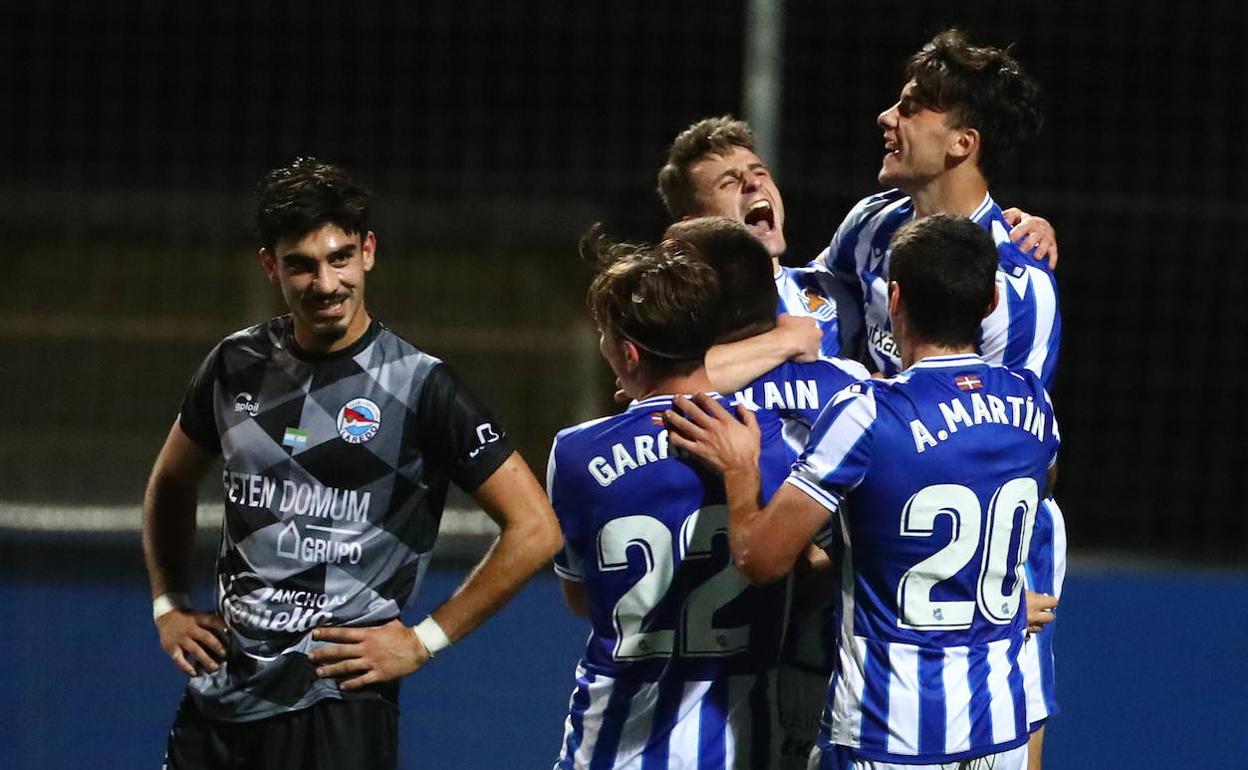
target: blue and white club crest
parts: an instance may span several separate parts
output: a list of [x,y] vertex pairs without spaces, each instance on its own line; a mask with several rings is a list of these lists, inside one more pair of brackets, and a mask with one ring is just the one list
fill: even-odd
[[341,438],[349,443],[356,444],[362,443],[372,438],[380,428],[381,420],[381,411],[377,404],[367,398],[356,398],[346,403],[339,411],[336,424]]

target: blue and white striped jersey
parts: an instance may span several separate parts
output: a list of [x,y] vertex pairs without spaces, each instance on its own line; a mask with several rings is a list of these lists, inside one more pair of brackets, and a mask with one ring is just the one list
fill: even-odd
[[1059,439],[1051,405],[1037,375],[990,364],[973,355],[927,358],[891,380],[867,380],[840,393],[814,426],[809,444],[787,481],[833,512],[819,540],[830,543],[835,525],[842,541],[843,585],[838,603],[839,635],[836,661],[820,736],[821,747],[846,746],[863,759],[918,763],[950,762],[998,752],[1026,742],[1029,728],[1020,655],[1027,623],[1022,598],[1025,557],[1050,465],[1055,461]]
[[[776,662],[787,615],[787,581],[752,588],[733,565],[728,548],[725,495],[721,480],[693,461],[677,457],[670,451],[661,413],[671,406],[671,396],[659,396],[632,403],[625,412],[565,429],[555,437],[546,485],[564,534],[565,546],[554,562],[561,579],[583,582],[590,606],[592,630],[577,675],[558,768],[676,767],[722,770],[746,764],[763,768],[776,746],[772,739],[769,675]],[[756,411],[762,432],[761,464],[764,495],[770,496],[788,474],[805,434],[785,438],[786,424],[809,424],[834,395],[856,379],[851,368],[822,360],[809,364],[785,364],[724,402],[731,410],[739,400]]]
[[861,333],[862,319],[856,298],[850,287],[821,264],[813,263],[804,267],[782,267],[774,274],[779,300],[777,312],[814,318],[822,332],[820,355],[828,359],[845,356],[851,352],[852,343]]
[[[1054,275],[1046,264],[1027,257],[1012,243],[1001,210],[988,194],[970,218],[990,233],[997,245],[1000,262],[996,278],[999,295],[998,306],[982,323],[976,349],[985,360],[1039,375],[1047,391],[1054,387],[1062,324]],[[844,281],[854,281],[861,295],[866,347],[879,370],[889,377],[899,370],[899,352],[892,334],[887,307],[889,241],[898,228],[916,215],[911,199],[898,190],[889,190],[861,200],[845,218],[827,249],[814,262],[823,264]],[[1060,597],[1066,566],[1065,524],[1061,511],[1054,500],[1048,499],[1039,513],[1029,561],[1029,588]],[[1033,696],[1032,722],[1037,724],[1058,711],[1053,646],[1054,623],[1049,625],[1037,635],[1042,676],[1034,680],[1041,691]]]
[[[996,279],[1000,297],[997,308],[982,323],[977,349],[984,359],[1016,370],[1027,369],[1039,375],[1046,389],[1054,385],[1061,326],[1055,276],[1045,263],[1028,258],[1009,238],[1009,230],[999,206],[987,195],[970,218],[990,233],[997,245],[1000,263]],[[895,188],[861,200],[844,219],[827,249],[816,259],[843,280],[856,281],[862,297],[867,350],[882,374],[893,377],[900,369],[900,354],[892,335],[887,306],[889,242],[896,230],[916,216],[911,199]]]

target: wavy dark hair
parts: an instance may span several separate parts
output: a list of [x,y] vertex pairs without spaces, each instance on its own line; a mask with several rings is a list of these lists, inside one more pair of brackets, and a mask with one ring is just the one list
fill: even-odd
[[262,246],[271,250],[278,241],[300,238],[326,224],[334,224],[350,235],[361,234],[367,231],[371,193],[353,180],[343,168],[308,157],[299,157],[286,166],[269,171],[257,184],[256,226]]
[[937,34],[907,61],[905,76],[915,84],[911,91],[911,99],[916,106],[947,113],[950,121],[956,127],[976,129],[980,135],[980,167],[986,176],[992,177],[1020,144],[1035,137],[1043,123],[1039,86],[1022,69],[1008,49],[972,45],[965,34],[957,29],[948,29]]

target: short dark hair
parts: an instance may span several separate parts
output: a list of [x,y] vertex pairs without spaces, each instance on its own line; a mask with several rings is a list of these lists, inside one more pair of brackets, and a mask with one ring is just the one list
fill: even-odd
[[713,343],[717,332],[715,307],[718,296],[718,281],[714,270],[687,242],[669,239],[652,246],[615,242],[606,237],[596,224],[581,240],[581,255],[597,263],[598,268],[587,295],[587,303],[592,317],[600,330],[634,342],[652,366],[665,370],[687,373],[702,365],[706,352]]
[[721,216],[688,219],[676,222],[667,228],[664,237],[690,243],[716,272],[719,285],[719,298],[716,305],[718,315],[716,343],[732,342],[771,330],[775,326],[778,297],[773,274],[773,262],[765,246],[740,222]]
[[890,242],[889,280],[897,282],[901,289],[905,318],[916,333],[928,342],[948,346],[962,346],[975,343],[985,312],[992,301],[999,258],[995,244],[987,232],[967,218],[948,214],[936,214],[908,222],[896,231]]
[[729,115],[703,119],[693,124],[679,134],[669,147],[665,163],[658,174],[658,193],[671,217],[676,219],[700,213],[696,196],[696,188],[690,173],[690,167],[709,153],[723,154],[735,147],[740,147],[753,151],[755,147],[754,135],[748,124]]
[[915,82],[910,94],[917,105],[948,114],[948,118],[955,127],[975,128],[980,134],[980,167],[986,176],[992,176],[1018,145],[1039,133],[1043,120],[1039,97],[1040,88],[1023,70],[1007,49],[972,46],[966,35],[958,29],[947,29],[937,34],[907,61],[905,72],[907,79]]
[[269,171],[257,184],[256,224],[262,246],[271,250],[279,240],[300,238],[326,224],[336,225],[349,235],[363,234],[367,229],[370,192],[355,182],[343,168],[308,157],[299,157],[286,166]]

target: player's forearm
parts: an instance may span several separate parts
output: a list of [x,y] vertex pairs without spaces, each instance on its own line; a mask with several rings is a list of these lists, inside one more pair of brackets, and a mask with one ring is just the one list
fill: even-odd
[[783,363],[796,352],[790,348],[788,337],[778,327],[767,332],[735,342],[717,345],[708,350],[705,360],[707,373],[715,389],[722,393],[732,393]]
[[563,540],[553,516],[532,515],[508,524],[483,558],[453,596],[433,613],[434,618],[452,641],[458,640],[472,631],[509,601],[537,571],[545,566],[556,553]]
[[153,597],[169,592],[186,592],[190,585],[188,567],[196,530],[197,486],[153,473],[145,494],[143,508],[142,539],[145,561]]
[[734,564],[750,583],[757,585],[771,583],[787,574],[791,564],[778,571],[768,556],[766,546],[768,535],[765,524],[765,512],[761,506],[761,479],[758,467],[754,465],[728,470],[723,474],[729,512],[729,545]]

